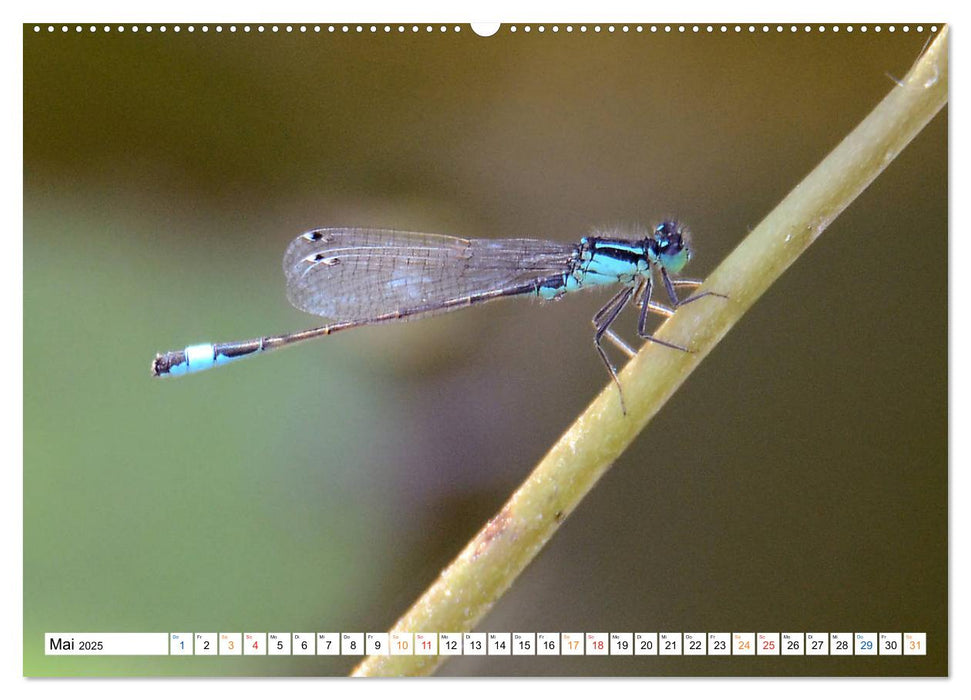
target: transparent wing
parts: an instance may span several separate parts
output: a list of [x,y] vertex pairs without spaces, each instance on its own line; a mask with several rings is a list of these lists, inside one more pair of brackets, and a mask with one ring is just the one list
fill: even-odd
[[527,239],[465,239],[431,234],[360,228],[335,228],[310,231],[296,238],[287,249],[284,259],[288,298],[295,308],[340,321],[371,318],[385,314],[428,306],[485,292],[515,287],[568,271],[575,251],[573,244]]

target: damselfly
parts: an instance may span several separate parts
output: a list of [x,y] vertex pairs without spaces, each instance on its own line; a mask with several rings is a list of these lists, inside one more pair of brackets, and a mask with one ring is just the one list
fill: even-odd
[[[219,366],[237,359],[357,327],[419,318],[509,296],[534,296],[548,300],[585,288],[618,284],[622,287],[593,317],[595,347],[619,389],[617,373],[601,344],[605,337],[631,358],[636,352],[610,326],[632,299],[640,308],[636,331],[640,338],[686,352],[686,348],[653,336],[646,330],[649,312],[671,317],[677,308],[707,296],[725,296],[710,291],[679,299],[677,287],[698,287],[702,280],[674,278],[691,257],[683,226],[672,220],[664,221],[643,237],[632,239],[602,236],[585,237],[575,244],[529,239],[467,239],[431,234],[361,228],[327,228],[308,231],[292,241],[284,256],[288,298],[296,308],[335,320],[331,324],[298,332],[237,342],[195,345],[158,355],[151,366],[153,376],[183,375]],[[672,306],[665,306],[652,300],[653,274],[659,275]]]

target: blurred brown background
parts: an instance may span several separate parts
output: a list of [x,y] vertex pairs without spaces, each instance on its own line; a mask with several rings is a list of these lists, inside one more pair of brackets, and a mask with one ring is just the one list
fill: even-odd
[[[326,675],[348,673],[355,658],[45,658],[41,646],[44,631],[381,631],[387,629],[487,519],[608,378],[592,347],[590,318],[608,296],[591,292],[553,305],[505,302],[406,325],[361,330],[184,380],[153,381],[148,366],[156,351],[299,329],[319,324],[287,304],[279,261],[289,240],[313,226],[362,225],[486,237],[527,236],[573,241],[599,227],[681,218],[691,226],[696,255],[686,274],[704,276],[873,108],[917,57],[928,31],[722,32],[578,31],[503,30],[488,39],[462,30],[330,32],[216,30],[55,32],[24,27],[24,147],[25,673],[32,675]],[[734,329],[610,472],[483,623],[482,631],[922,631],[928,633],[928,657],[719,658],[707,657],[466,657],[446,662],[441,675],[940,674],[947,672],[947,114],[941,114]],[[625,315],[615,328],[632,339],[635,319]]]

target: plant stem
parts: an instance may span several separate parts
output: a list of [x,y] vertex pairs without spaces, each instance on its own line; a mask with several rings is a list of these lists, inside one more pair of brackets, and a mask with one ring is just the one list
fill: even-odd
[[[563,521],[717,343],[759,297],[904,148],[948,101],[948,30],[945,26],[908,74],[842,142],[762,221],[708,278],[703,288],[729,295],[727,301],[713,296],[682,308],[659,329],[658,335],[668,341],[692,348],[692,353],[680,353],[648,343],[620,374],[627,406],[626,416],[622,411],[616,386],[609,384],[564,434],[495,517],[488,522],[423,595],[392,628],[392,632],[466,632],[473,628],[545,545]],[[374,676],[430,674],[446,656],[368,656],[355,670],[353,675]]]

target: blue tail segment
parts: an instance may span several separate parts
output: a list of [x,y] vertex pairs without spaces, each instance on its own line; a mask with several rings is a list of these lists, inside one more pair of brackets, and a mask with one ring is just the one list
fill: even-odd
[[164,376],[178,376],[195,373],[226,364],[246,356],[262,349],[257,347],[241,353],[238,345],[217,345],[209,343],[190,346],[180,351],[172,351],[161,355],[157,355],[152,365],[152,374],[157,377]]

